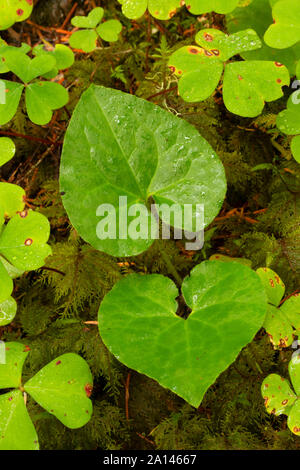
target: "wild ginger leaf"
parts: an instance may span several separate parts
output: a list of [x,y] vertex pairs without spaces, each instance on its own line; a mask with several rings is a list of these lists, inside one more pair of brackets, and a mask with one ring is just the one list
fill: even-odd
[[224,263],[217,261],[206,261],[195,267],[188,278],[183,281],[182,290],[185,301],[192,311],[186,320],[176,315],[178,290],[170,279],[160,275],[144,275],[132,274],[118,282],[102,301],[98,317],[100,334],[107,347],[116,358],[127,366],[147,375],[183,398],[193,406],[198,407],[206,391],[215,381],[220,373],[226,369],[235,359],[241,349],[249,343],[262,325],[266,312],[267,305],[265,292],[257,275],[249,268],[238,263]]

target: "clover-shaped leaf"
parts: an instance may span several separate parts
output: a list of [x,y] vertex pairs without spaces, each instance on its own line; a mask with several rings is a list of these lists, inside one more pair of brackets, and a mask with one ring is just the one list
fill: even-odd
[[300,41],[300,13],[298,0],[280,0],[274,4],[272,12],[274,23],[267,30],[264,37],[265,42],[271,47],[282,49],[290,47]]
[[300,106],[299,91],[295,91],[290,97],[287,103],[287,109],[281,112],[277,117],[276,123],[278,128],[284,133],[288,135],[295,135],[291,142],[291,150],[294,157],[297,162],[300,163]]
[[148,9],[151,15],[158,19],[165,20],[172,18],[179,8],[185,4],[189,12],[196,15],[204,13],[208,13],[214,11],[221,14],[227,13],[233,10],[238,4],[239,0],[186,0],[185,2],[180,0],[118,0],[122,7],[122,11],[125,16],[131,19],[136,19],[142,16],[148,7]]
[[19,343],[6,343],[6,351],[5,364],[0,364],[0,388],[16,388],[0,397],[0,450],[31,450],[38,449],[38,439],[33,425],[27,411],[23,395],[26,390],[35,400],[51,414],[55,416],[68,427],[75,429],[83,426],[90,420],[92,413],[92,404],[89,398],[93,387],[92,375],[86,361],[76,354],[65,354],[58,357],[39,371],[36,375],[23,385],[21,378],[23,365],[30,348]]
[[[183,209],[185,204],[189,204],[195,208],[197,204],[205,204],[204,224],[208,225],[218,213],[223,202],[226,186],[223,166],[217,156],[209,145],[199,134],[193,126],[149,102],[123,92],[92,85],[82,96],[72,116],[65,138],[61,162],[60,183],[63,193],[63,202],[72,223],[83,238],[96,248],[116,256],[131,256],[145,251],[153,242],[148,225],[153,221],[147,207],[148,201],[153,199],[157,208],[163,204]],[[119,216],[114,219],[116,224],[116,235],[104,236],[98,234],[98,227],[101,221],[98,207],[102,204],[107,205],[117,212],[122,211],[141,205],[145,215],[144,220],[141,224],[142,235],[135,238],[130,236],[130,227],[134,220],[133,214],[128,214],[128,224]],[[194,210],[191,221],[176,221],[175,227],[193,232],[197,231],[195,225],[197,214]],[[162,215],[162,221],[173,226],[167,216]]]
[[46,45],[41,44],[33,48],[32,52],[36,56],[42,56],[42,55],[50,57],[54,57],[56,62],[55,67],[49,72],[48,72],[42,76],[49,79],[55,78],[58,74],[59,70],[64,70],[72,66],[74,62],[74,54],[72,50],[68,47],[62,44],[58,44],[54,47],[47,43]]
[[31,50],[31,48],[28,44],[24,43],[22,43],[20,47],[8,46],[0,37],[0,73],[6,73],[10,71],[10,70],[4,56],[7,51],[11,50],[15,50],[20,51],[26,54]]
[[[182,77],[179,82],[179,93],[187,102],[194,102],[201,101],[209,97],[220,81],[225,61],[234,55],[247,50],[257,49],[261,43],[255,31],[247,30],[228,36],[221,31],[208,29],[199,32],[196,36],[196,41],[201,47],[192,46],[182,47],[170,56],[169,67],[178,77]],[[282,86],[289,84],[289,72],[281,63],[264,61],[231,62],[226,65],[223,81],[223,94],[224,104],[230,112],[246,117],[254,117],[260,114],[263,109],[265,102],[276,100],[283,95]]]
[[18,212],[23,210],[25,203],[24,201],[25,197],[25,191],[20,186],[13,184],[4,182],[0,182],[0,206],[3,210],[6,217],[11,217]]
[[70,36],[69,42],[72,48],[83,50],[85,52],[91,52],[96,48],[98,39],[99,37],[104,40],[110,42],[114,42],[118,40],[118,37],[122,29],[121,23],[117,20],[109,20],[100,24],[104,14],[104,10],[100,7],[96,7],[90,12],[88,16],[75,16],[71,21],[72,25],[79,28],[86,28],[75,32]]
[[9,298],[13,290],[13,282],[2,263],[0,263],[0,304],[5,301]]
[[298,351],[293,356],[289,364],[289,372],[292,385],[294,390],[292,390],[288,381],[276,374],[271,374],[264,380],[261,388],[261,392],[264,399],[266,408],[268,412],[277,415],[286,414],[288,417],[287,423],[290,430],[296,435],[300,436],[300,352]]
[[40,268],[43,265],[45,258],[51,254],[51,248],[47,243],[50,232],[50,225],[46,217],[37,212],[29,211],[22,211],[11,219],[4,228],[0,236],[0,253],[12,264],[19,269],[24,270],[32,270]]
[[224,263],[217,261],[206,261],[195,267],[188,278],[183,281],[182,293],[187,304],[193,311],[186,320],[176,315],[178,291],[171,280],[161,275],[142,275],[132,274],[118,282],[103,300],[99,310],[99,330],[104,343],[116,358],[128,366],[157,380],[161,385],[170,389],[194,406],[198,407],[205,393],[218,377],[235,359],[241,349],[249,343],[262,325],[267,307],[264,289],[257,275],[249,268],[238,263]]
[[12,297],[8,297],[6,300],[0,303],[0,326],[4,326],[10,323],[11,323],[15,316],[17,311],[17,306],[16,302]]
[[[39,125],[46,125],[51,119],[53,110],[63,107],[68,101],[68,93],[66,89],[58,83],[42,81],[32,81],[38,77],[46,74],[54,69],[56,65],[56,60],[54,56],[50,56],[43,54],[31,59],[25,54],[15,48],[11,48],[3,54],[3,56],[10,70],[26,84],[25,95],[26,108],[31,121]],[[7,123],[14,115],[16,111],[24,88],[23,84],[3,80],[6,87],[6,104],[0,104],[0,125]]]
[[16,22],[23,21],[29,17],[32,11],[33,7],[33,0],[0,0],[0,30],[4,30],[9,28]]
[[269,268],[259,268],[257,272],[265,288],[269,303],[266,318],[263,326],[267,332],[271,342],[276,347],[287,347],[291,345],[293,341],[294,329],[300,329],[300,294],[294,294],[289,298],[278,308],[285,291],[285,285],[277,274]]
[[4,165],[6,163],[11,159],[12,159],[15,153],[15,145],[13,141],[9,138],[5,137],[1,137],[0,140],[0,166]]
[[235,33],[241,30],[248,28],[254,29],[262,41],[262,48],[253,51],[241,52],[241,56],[246,60],[264,60],[282,63],[289,69],[291,75],[295,75],[295,69],[297,62],[300,58],[300,43],[293,46],[287,49],[281,49],[281,50],[269,47],[263,40],[265,33],[272,21],[272,10],[269,0],[252,0],[250,4],[245,7],[238,7],[231,13],[226,16],[226,20],[228,31],[231,33]]

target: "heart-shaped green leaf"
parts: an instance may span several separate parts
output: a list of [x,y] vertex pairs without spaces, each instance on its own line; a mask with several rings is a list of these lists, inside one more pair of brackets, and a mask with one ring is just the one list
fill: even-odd
[[18,212],[23,210],[25,203],[24,204],[25,196],[25,191],[19,186],[13,184],[7,183],[0,183],[0,207],[3,208],[6,217],[12,217]]
[[288,415],[288,421],[287,421],[289,429],[296,435],[300,435],[300,353],[298,349],[293,355],[289,365],[289,373],[294,390],[293,392],[287,380],[275,374],[268,375],[264,381],[261,389],[267,411],[276,415],[284,414]]
[[99,24],[103,17],[104,13],[104,12],[103,8],[99,7],[92,9],[92,11],[87,15],[89,16],[76,16],[72,18],[71,23],[74,26],[80,28],[89,28],[93,29],[94,28]]
[[52,56],[41,55],[31,59],[25,54],[17,48],[9,48],[3,55],[6,63],[10,70],[25,83],[29,83],[34,79],[45,74],[51,70],[55,67],[56,61],[54,57]]
[[23,395],[20,390],[15,390],[0,396],[0,450],[38,450],[39,448],[37,434],[26,408]]
[[297,398],[295,394],[291,389],[288,380],[285,379],[276,374],[270,374],[263,382],[261,389],[267,411],[272,414],[278,416],[282,414],[286,414],[287,411]]
[[17,305],[15,300],[11,297],[8,298],[8,299],[3,302],[0,303],[0,326],[4,326],[10,323],[11,323],[15,316],[17,311]]
[[1,81],[5,84],[6,99],[4,104],[0,104],[0,125],[3,125],[10,121],[16,113],[20,100],[24,86],[20,83],[5,80]]
[[70,36],[69,43],[72,48],[77,49],[83,50],[83,51],[88,53],[93,51],[97,46],[97,41],[98,37],[96,31],[94,30],[80,30],[82,31],[77,31]]
[[262,111],[266,102],[274,101],[280,98],[283,94],[282,87],[290,83],[289,71],[282,64],[266,61],[246,61],[244,62],[236,62],[228,64],[225,68],[223,84],[223,95],[224,103],[228,110],[233,113],[245,117],[257,117]]
[[274,22],[267,30],[264,37],[265,42],[271,47],[282,49],[290,47],[300,41],[300,13],[298,0],[281,0],[276,2],[272,11]]
[[268,298],[268,302],[276,307],[278,306],[285,292],[285,286],[283,282],[279,276],[274,271],[269,268],[263,267],[265,268],[260,268],[256,271],[262,282],[264,286]]
[[[15,145],[12,139],[5,137],[1,137],[0,140],[0,166],[5,164],[6,163],[11,159],[12,159],[15,153]],[[1,203],[1,197],[0,199],[0,205]]]
[[90,420],[92,413],[92,403],[89,397],[92,391],[92,387],[93,380],[90,370],[86,361],[76,354],[63,354],[47,365],[25,384],[24,388],[38,403],[50,413],[54,415],[65,425],[70,428],[75,429],[83,426]]
[[114,42],[118,40],[118,37],[122,29],[122,24],[117,20],[108,20],[97,27],[96,31],[102,39],[108,42]]
[[180,0],[134,0],[118,0],[122,5],[122,11],[125,16],[131,19],[136,19],[142,16],[145,12],[147,8],[152,16],[159,19],[163,20],[167,20],[171,18],[175,14],[177,10],[180,6]]
[[293,342],[293,330],[292,325],[288,318],[283,313],[281,308],[279,309],[269,304],[267,314],[263,325],[266,331],[273,346],[282,348],[289,347]]
[[0,0],[0,30],[4,30],[9,28],[11,26],[16,22],[23,21],[29,17],[32,11],[33,5],[33,0]]
[[0,364],[0,389],[13,388],[17,388],[21,386],[21,380],[23,365],[29,352],[29,348],[20,343],[13,342],[9,342],[5,344],[6,357],[5,358],[5,364]]
[[40,268],[44,263],[45,258],[51,254],[51,248],[47,243],[50,232],[50,225],[46,217],[39,213],[31,211],[24,211],[11,219],[5,227],[0,236],[0,253],[10,262],[19,269],[26,270],[31,270]]
[[130,275],[118,282],[103,300],[99,312],[99,331],[104,342],[111,352],[122,362],[128,366],[155,379],[162,385],[170,389],[195,407],[199,405],[206,391],[215,381],[220,373],[226,369],[235,359],[241,349],[251,341],[263,322],[267,307],[264,289],[258,276],[249,268],[238,263],[224,263],[217,261],[206,261],[194,268],[189,278],[185,279],[182,286],[183,295],[192,312],[186,321],[175,314],[177,308],[176,299],[178,292],[172,281],[160,275]]
[[61,85],[55,82],[42,81],[38,82],[32,83],[26,87],[25,96],[26,107],[28,115],[31,121],[39,125],[44,125],[51,121],[53,110],[59,109],[67,104],[69,99],[68,91]]
[[[145,207],[152,196],[156,204],[166,204],[170,207],[177,202],[179,208],[186,204],[205,204],[204,222],[207,226],[219,212],[226,190],[226,185],[223,167],[217,156],[208,144],[191,125],[147,101],[118,91],[92,85],[82,96],[74,112],[65,138],[61,163],[60,185],[63,192],[63,202],[72,223],[81,236],[96,248],[116,256],[130,256],[146,250],[153,242],[150,236],[143,239],[131,239],[123,220],[119,223],[119,216],[116,221],[116,237],[104,239],[97,236],[97,226],[99,222],[98,208],[100,204],[111,204],[118,214],[120,197],[127,197],[127,207],[140,203]],[[179,223],[176,227],[194,232],[196,215],[194,211],[192,220]],[[142,230],[147,230],[150,217],[142,226]],[[119,228],[127,232],[120,236]],[[162,216],[162,220],[167,223],[166,216]],[[130,213],[127,224],[130,225]]]
[[11,49],[15,49],[22,52],[26,55],[31,49],[31,48],[28,44],[24,43],[19,47],[10,46],[5,43],[5,41],[2,41],[0,37],[0,73],[6,73],[10,70],[6,62],[5,55],[6,52]]
[[[272,11],[269,0],[252,0],[250,4],[245,7],[241,7],[237,8],[231,13],[226,16],[226,20],[228,31],[231,33],[235,33],[248,28],[254,29],[262,40],[267,29],[272,22]],[[290,48],[281,50],[272,48],[266,45],[263,40],[262,48],[253,51],[241,52],[241,56],[246,60],[265,60],[282,63],[288,68],[291,75],[294,75],[297,62],[300,58],[300,44],[296,44]]]
[[5,301],[9,298],[13,290],[13,282],[2,263],[0,263],[0,304]]
[[20,270],[11,264],[1,256],[0,257],[0,263],[3,264],[9,276],[13,279],[20,277],[24,272],[23,270]]
[[[299,91],[295,91],[290,97],[287,103],[287,109],[281,112],[277,117],[276,123],[278,128],[284,133],[288,135],[293,135],[300,134],[300,106]],[[300,135],[293,138],[291,145],[291,149],[294,157],[297,162],[300,163]]]
[[72,50],[68,47],[62,44],[58,44],[53,47],[50,44],[46,46],[42,45],[37,46],[33,48],[33,54],[37,56],[43,55],[50,56],[55,58],[56,64],[54,68],[49,72],[42,76],[46,78],[53,78],[57,76],[59,70],[64,70],[72,66],[74,62],[74,54]]

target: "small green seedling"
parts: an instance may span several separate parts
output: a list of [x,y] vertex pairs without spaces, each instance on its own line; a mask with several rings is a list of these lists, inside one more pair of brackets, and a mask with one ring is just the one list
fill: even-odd
[[85,360],[78,355],[70,353],[59,356],[43,368],[32,378],[23,385],[22,378],[22,369],[30,348],[19,343],[6,343],[5,358],[5,363],[0,365],[0,389],[11,389],[0,396],[0,450],[39,450],[37,434],[26,407],[27,393],[42,407],[57,418],[66,426],[72,429],[82,428],[90,419],[92,414],[92,403],[89,398],[92,392],[93,380],[89,367]]
[[283,96],[282,87],[290,83],[289,71],[281,63],[268,61],[241,61],[225,63],[232,57],[243,52],[257,49],[261,47],[261,42],[255,31],[251,30],[242,31],[228,36],[221,31],[214,29],[206,29],[199,32],[195,39],[199,46],[185,46],[174,52],[169,59],[169,66],[172,72],[179,78],[179,93],[185,101],[192,102],[202,101],[209,97],[218,85],[224,69],[223,84],[223,94],[224,104],[230,112],[245,117],[256,117],[261,113],[266,102],[274,101]]
[[276,374],[270,374],[263,382],[261,390],[265,405],[268,412],[277,416],[284,414],[288,416],[287,424],[289,428],[295,435],[300,436],[300,349],[293,354],[293,355],[289,365],[289,372],[291,381],[293,388],[290,385],[289,381]]
[[[281,112],[277,117],[276,123],[278,128],[285,134],[294,136],[291,142],[291,150],[294,157],[297,162],[300,163],[300,93],[297,89],[290,97],[287,104],[287,109]],[[300,60],[297,69],[297,76],[300,80]],[[294,82],[298,85],[299,85],[299,82]]]
[[[61,162],[60,182],[64,205],[73,225],[81,236],[95,248],[115,256],[132,256],[147,250],[154,242],[149,225],[154,220],[148,204],[152,197],[156,205],[176,204],[184,211],[184,204],[191,204],[194,210],[190,220],[174,218],[174,211],[160,216],[164,223],[189,232],[196,232],[196,205],[205,204],[204,225],[207,226],[217,215],[222,205],[226,190],[226,180],[223,165],[211,147],[192,125],[147,101],[119,91],[92,85],[82,96],[72,116],[65,138]],[[98,208],[100,204],[106,204],[112,207],[119,203],[121,197],[125,197],[127,208],[142,210],[139,224],[141,235],[134,237],[129,236],[130,229],[137,221],[133,213],[127,215],[128,224],[118,222],[120,217],[114,218],[112,213],[106,218],[102,218]],[[112,228],[110,236],[101,237],[97,235],[99,224],[103,227]]]
[[236,262],[227,263],[216,261],[205,261],[193,269],[189,277],[184,280],[182,286],[182,293],[191,313],[187,319],[176,315],[178,290],[171,280],[161,275],[147,275],[131,274],[119,281],[102,301],[98,317],[100,334],[107,347],[116,358],[127,366],[156,380],[163,386],[171,390],[195,407],[199,406],[206,391],[223,371],[235,360],[241,349],[251,341],[262,325],[267,309],[266,295],[261,282],[255,272],[248,267]]
[[34,56],[43,56],[54,57],[56,62],[55,67],[49,72],[43,75],[44,78],[49,79],[53,79],[58,75],[59,71],[64,70],[69,68],[73,65],[74,61],[74,54],[72,50],[68,47],[62,44],[58,44],[53,47],[49,42],[44,45],[39,45],[33,48],[32,52]]
[[82,50],[85,52],[92,52],[97,46],[99,38],[109,42],[116,42],[122,29],[122,24],[117,20],[109,20],[101,23],[104,13],[103,8],[97,7],[90,12],[88,16],[75,16],[71,21],[72,25],[79,28],[85,28],[75,32],[70,37],[69,42],[72,48]]
[[226,22],[229,33],[235,33],[250,28],[256,31],[262,42],[262,48],[252,51],[242,52],[241,55],[245,60],[259,60],[276,61],[285,65],[288,69],[291,75],[291,76],[295,75],[296,65],[300,57],[300,43],[294,45],[286,49],[276,49],[267,45],[264,41],[264,36],[269,26],[273,21],[272,14],[272,9],[270,4],[270,0],[252,0],[251,3],[246,6],[237,8],[226,16]]
[[267,45],[274,48],[283,49],[288,48],[300,41],[300,17],[299,0],[281,0],[274,3],[272,13],[274,22],[268,29],[265,34],[264,39]]
[[0,30],[4,30],[10,28],[15,22],[19,22],[23,21],[29,17],[32,11],[33,7],[33,0],[0,0]]
[[15,48],[10,48],[1,54],[9,70],[13,72],[24,84],[5,80],[1,80],[5,83],[6,99],[6,104],[0,104],[0,125],[5,124],[11,120],[15,114],[19,104],[24,89],[25,87],[25,102],[28,115],[32,122],[39,125],[45,125],[51,120],[53,111],[66,105],[68,101],[68,92],[63,86],[55,82],[36,80],[39,77],[43,76],[53,70],[56,66],[56,61],[55,56],[41,55],[31,59],[23,52]]
[[217,13],[224,14],[230,12],[238,5],[239,0],[159,0],[118,0],[122,7],[122,11],[125,16],[131,19],[136,19],[141,17],[146,12],[147,8],[151,15],[160,20],[167,20],[173,17],[179,8],[185,5],[189,12],[196,15],[214,11]]
[[285,285],[277,274],[269,268],[260,268],[256,271],[264,285],[268,299],[268,311],[263,325],[274,347],[279,348],[289,347],[292,343],[294,339],[294,335],[300,333],[300,294],[294,294],[289,298],[279,307],[280,303],[285,291]]

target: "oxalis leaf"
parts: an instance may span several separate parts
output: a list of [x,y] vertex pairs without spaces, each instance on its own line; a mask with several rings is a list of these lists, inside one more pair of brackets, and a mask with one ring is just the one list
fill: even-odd
[[125,16],[131,19],[136,19],[142,16],[148,7],[150,14],[156,18],[163,20],[167,20],[173,17],[179,8],[185,5],[189,12],[196,15],[204,13],[208,13],[214,11],[221,14],[227,13],[233,10],[238,4],[239,0],[188,0],[184,1],[180,0],[118,0],[122,5],[122,11]]
[[109,20],[99,24],[103,18],[104,12],[103,8],[97,7],[90,12],[88,16],[75,16],[71,21],[72,25],[81,28],[86,28],[86,29],[74,32],[70,37],[69,42],[72,48],[83,50],[85,52],[92,52],[97,46],[97,42],[99,37],[104,40],[110,42],[114,42],[118,40],[118,37],[122,29],[122,24],[117,20]]
[[13,290],[13,282],[2,263],[0,263],[0,310],[1,308],[1,304],[9,298]]
[[15,316],[17,311],[17,306],[16,302],[12,297],[8,297],[6,300],[0,303],[0,326],[4,326],[9,324],[10,323],[11,323]]
[[266,31],[273,20],[272,15],[272,9],[269,0],[253,0],[250,4],[245,7],[241,7],[237,8],[231,13],[226,16],[226,22],[229,33],[235,33],[241,30],[248,28],[254,29],[262,41],[262,47],[256,50],[245,52],[241,52],[241,56],[246,60],[260,60],[275,61],[284,64],[288,69],[292,77],[295,73],[297,61],[300,59],[300,43],[286,49],[281,49],[281,50],[269,47],[263,40]]
[[[217,30],[207,29],[199,32],[196,36],[196,42],[202,47],[192,46],[183,47],[173,53],[169,60],[169,66],[172,72],[181,77],[179,83],[179,93],[185,101],[192,102],[202,101],[210,96],[220,81],[225,62],[232,56],[245,51],[257,49],[261,43],[255,31],[247,30],[228,36]],[[288,70],[281,63],[265,61],[243,61],[226,64],[223,82],[223,94],[224,104],[230,112],[245,117],[255,117],[262,112],[265,102],[273,101],[283,96],[282,87],[290,82]]]
[[267,30],[264,37],[265,42],[271,47],[282,49],[290,47],[300,41],[300,13],[298,0],[280,0],[274,4],[272,11],[274,22]]
[[13,141],[9,138],[5,137],[1,137],[0,140],[0,166],[4,165],[6,163],[11,159],[12,159],[15,153],[15,145]]
[[51,254],[51,248],[47,243],[50,233],[50,225],[46,217],[39,213],[31,211],[23,211],[12,218],[4,228],[0,236],[0,253],[12,264],[17,268],[23,270],[31,270],[40,268],[44,263],[45,258]]
[[265,405],[268,412],[277,416],[283,414],[288,415],[288,419],[287,423],[290,430],[296,435],[300,436],[300,353],[298,350],[293,356],[289,364],[289,373],[294,390],[292,390],[288,381],[276,374],[269,375],[264,381],[261,388],[261,392],[264,399]]
[[291,150],[294,157],[297,162],[300,163],[300,104],[299,91],[295,91],[290,97],[287,104],[287,109],[281,112],[277,117],[276,123],[278,128],[284,133],[288,135],[295,135],[291,142]]
[[11,26],[16,22],[23,21],[29,17],[32,11],[33,5],[33,0],[0,0],[0,30],[4,30],[9,28]]
[[68,47],[62,44],[56,44],[54,48],[52,45],[47,43],[46,45],[39,45],[33,48],[32,52],[36,56],[42,56],[42,55],[50,57],[54,57],[56,62],[55,67],[49,72],[43,75],[46,79],[52,79],[58,75],[59,70],[64,70],[72,66],[74,62],[74,54],[72,50]]
[[287,347],[292,344],[294,337],[294,328],[300,330],[300,294],[294,294],[289,298],[279,307],[280,302],[285,292],[285,285],[277,274],[269,268],[259,268],[257,272],[265,288],[269,304],[267,314],[263,325],[266,330],[272,344],[276,347]]
[[[11,48],[2,55],[3,56],[10,70],[26,84],[25,99],[28,115],[32,122],[39,125],[46,125],[51,119],[53,110],[58,109],[66,105],[68,101],[68,93],[66,89],[58,83],[42,81],[31,82],[38,77],[45,75],[56,67],[56,60],[54,56],[50,56],[43,54],[31,59],[25,54],[15,48]],[[22,84],[3,80],[6,87],[6,103],[0,105],[0,126],[10,121],[16,112],[24,87]]]
[[[204,222],[207,226],[220,210],[226,190],[226,183],[222,164],[210,146],[191,125],[156,106],[151,103],[131,95],[97,86],[91,86],[82,96],[72,116],[65,138],[61,162],[60,184],[63,195],[63,202],[72,223],[80,235],[95,248],[116,256],[129,256],[144,252],[153,242],[148,230],[151,218],[141,223],[141,231],[146,234],[144,238],[133,239],[128,235],[126,223],[117,216],[115,237],[104,239],[97,237],[97,226],[99,222],[98,208],[100,204],[111,204],[119,215],[119,197],[126,196],[128,207],[138,203],[143,204],[144,210],[151,196],[157,205],[165,203],[170,207],[176,202],[181,208],[185,204],[204,204]],[[192,221],[182,222],[177,227],[194,232],[195,212]],[[128,226],[133,218],[128,215]],[[164,223],[170,223],[167,219],[162,216]]]
[[104,299],[101,304],[98,317],[100,334],[108,349],[125,365],[147,375],[183,398],[193,406],[198,407],[205,393],[218,377],[235,359],[241,349],[249,343],[262,325],[267,307],[264,289],[258,276],[249,268],[238,263],[225,263],[217,261],[206,261],[195,267],[191,273],[190,277],[185,279],[182,286],[182,293],[192,312],[186,320],[176,315],[178,290],[171,280],[161,275],[130,275],[118,282]]
[[38,441],[36,433],[27,411],[23,395],[24,391],[28,392],[42,406],[67,426],[73,429],[81,427],[88,422],[92,414],[92,404],[89,398],[92,392],[93,382],[90,370],[86,362],[79,356],[75,354],[63,354],[47,365],[23,386],[21,380],[22,368],[30,348],[19,343],[6,343],[5,352],[5,363],[0,365],[0,388],[20,388],[0,396],[0,450],[33,450],[38,449]]

